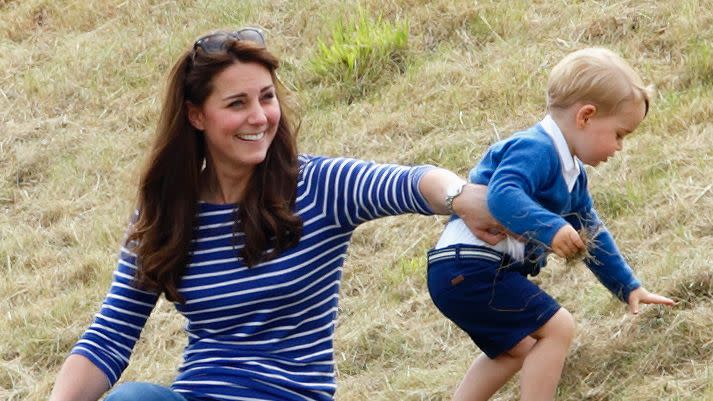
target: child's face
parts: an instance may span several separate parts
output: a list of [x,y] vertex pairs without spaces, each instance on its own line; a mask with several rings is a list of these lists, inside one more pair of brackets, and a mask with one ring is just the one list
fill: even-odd
[[623,141],[626,136],[637,128],[645,116],[645,105],[643,101],[628,101],[616,113],[606,116],[597,116],[596,112],[590,117],[585,118],[581,131],[577,136],[577,143],[575,147],[576,156],[586,165],[597,166],[600,162],[605,162],[618,151],[623,148]]

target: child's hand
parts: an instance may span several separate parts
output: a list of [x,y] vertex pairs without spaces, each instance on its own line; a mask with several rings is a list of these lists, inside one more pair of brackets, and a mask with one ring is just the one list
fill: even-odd
[[571,225],[567,224],[558,230],[553,239],[551,247],[554,253],[565,259],[573,256],[580,252],[585,250],[585,245],[579,234],[577,232]]
[[628,299],[628,304],[629,312],[633,314],[639,314],[639,303],[648,304],[661,304],[669,306],[673,305],[674,301],[668,298],[648,291],[643,287],[639,287],[631,292]]

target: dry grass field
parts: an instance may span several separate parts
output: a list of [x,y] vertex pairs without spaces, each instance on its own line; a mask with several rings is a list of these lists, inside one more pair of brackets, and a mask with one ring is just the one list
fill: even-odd
[[[165,75],[177,55],[200,34],[218,27],[258,25],[267,29],[269,45],[284,61],[279,75],[292,91],[291,102],[301,117],[300,146],[303,153],[350,156],[405,164],[436,163],[465,175],[489,144],[542,118],[547,71],[566,53],[585,46],[605,46],[621,53],[658,92],[649,116],[612,162],[588,172],[597,209],[647,288],[678,300],[675,308],[648,307],[637,317],[626,316],[624,305],[612,298],[583,265],[569,266],[554,259],[536,280],[574,314],[579,328],[564,373],[557,400],[713,400],[713,40],[713,0],[610,1],[326,0],[261,1],[121,0],[0,0],[0,400],[46,400],[56,371],[97,310],[108,287],[119,246],[134,200],[137,174],[154,130]],[[407,216],[368,223],[356,232],[344,270],[336,344],[339,386],[337,400],[446,400],[478,351],[466,336],[440,315],[430,301],[425,284],[425,251],[435,243],[445,219],[441,217]],[[163,300],[150,318],[123,379],[171,383],[184,346],[183,319]],[[518,400],[517,383],[512,383],[495,397],[499,400]],[[338,62],[341,54],[355,54],[354,66]]]

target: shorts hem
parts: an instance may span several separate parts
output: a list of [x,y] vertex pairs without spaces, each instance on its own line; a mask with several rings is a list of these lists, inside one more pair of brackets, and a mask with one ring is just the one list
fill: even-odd
[[500,347],[494,350],[491,349],[487,350],[479,347],[483,353],[491,359],[494,359],[499,356],[503,354],[517,345],[521,341],[526,337],[538,330],[542,327],[561,309],[561,305],[556,305],[557,307],[547,311],[543,316],[541,324],[535,327],[530,327],[527,331],[523,331],[516,337],[516,340],[511,341],[508,345]]

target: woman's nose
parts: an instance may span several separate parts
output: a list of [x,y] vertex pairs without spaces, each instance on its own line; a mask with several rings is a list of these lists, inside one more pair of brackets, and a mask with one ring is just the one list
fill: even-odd
[[264,109],[261,104],[258,103],[251,108],[250,113],[248,117],[248,122],[253,125],[262,125],[266,123],[267,119],[266,113]]

